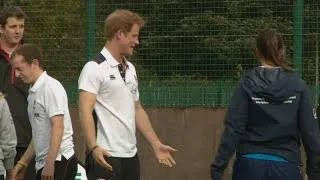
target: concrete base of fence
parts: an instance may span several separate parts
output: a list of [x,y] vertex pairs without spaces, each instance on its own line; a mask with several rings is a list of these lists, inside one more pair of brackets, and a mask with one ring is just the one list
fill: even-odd
[[[210,180],[209,173],[209,166],[218,148],[220,137],[223,132],[224,124],[225,109],[209,108],[186,108],[182,109],[160,108],[145,108],[150,118],[154,128],[162,142],[163,142],[179,150],[173,155],[177,163],[176,167],[170,168],[164,167],[158,163],[150,146],[144,139],[140,133],[137,133],[138,145],[138,151],[141,167],[141,180]],[[79,124],[77,108],[70,108],[72,118],[73,122],[75,146],[77,155],[80,161],[84,163],[85,153],[85,146],[83,133]],[[225,172],[224,180],[231,180],[232,168],[233,160],[231,160]],[[305,154],[303,150],[303,163],[305,163]]]

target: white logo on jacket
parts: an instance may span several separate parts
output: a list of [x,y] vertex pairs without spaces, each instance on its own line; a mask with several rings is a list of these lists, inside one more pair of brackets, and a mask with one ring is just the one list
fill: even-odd
[[317,119],[317,115],[316,108],[313,108],[313,114],[315,119]]
[[[271,103],[267,101],[263,98],[260,98],[252,97],[250,98],[257,104],[269,104]],[[286,100],[281,103],[285,104],[292,104],[295,99],[296,101],[297,97],[296,96],[292,96],[290,97]]]

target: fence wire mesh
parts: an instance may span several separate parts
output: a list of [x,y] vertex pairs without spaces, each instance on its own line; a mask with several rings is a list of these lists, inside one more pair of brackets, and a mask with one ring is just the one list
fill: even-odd
[[165,107],[186,107],[191,106],[214,107],[227,105],[228,101],[235,85],[245,70],[258,65],[258,60],[254,57],[255,39],[258,31],[264,27],[277,28],[284,36],[288,58],[293,61],[297,70],[307,82],[313,93],[314,104],[318,104],[319,68],[319,15],[320,2],[315,0],[280,1],[276,0],[183,0],[154,0],[150,1],[140,0],[89,0],[85,1],[65,0],[48,0],[44,1],[32,0],[7,0],[1,1],[1,6],[18,5],[22,7],[29,17],[26,23],[25,41],[38,44],[42,47],[46,60],[46,67],[49,74],[63,82],[67,90],[72,104],[77,104],[77,80],[80,72],[85,62],[102,49],[105,42],[103,26],[106,16],[116,9],[129,9],[143,16],[147,23],[140,33],[140,44],[131,60],[135,65],[138,73],[140,94],[142,101],[146,106]]

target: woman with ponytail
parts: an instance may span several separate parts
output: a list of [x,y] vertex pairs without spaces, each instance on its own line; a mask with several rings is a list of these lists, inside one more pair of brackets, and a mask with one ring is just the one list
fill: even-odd
[[225,129],[220,142],[220,147],[211,166],[211,176],[213,180],[220,180],[231,156],[236,150],[236,159],[233,171],[233,180],[302,180],[303,176],[301,171],[300,140],[301,139],[307,154],[307,174],[311,180],[320,179],[320,139],[318,123],[314,115],[313,110],[312,100],[306,84],[294,71],[290,63],[286,58],[285,48],[281,34],[271,29],[263,29],[258,35],[257,40],[256,55],[261,63],[261,66],[253,68],[240,80],[229,105],[225,121]]

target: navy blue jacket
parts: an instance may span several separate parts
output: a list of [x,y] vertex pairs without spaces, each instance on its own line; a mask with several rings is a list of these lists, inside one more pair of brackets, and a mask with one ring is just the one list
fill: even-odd
[[300,149],[300,138],[301,138],[307,154],[307,174],[312,179],[320,179],[320,138],[318,121],[313,111],[312,99],[306,84],[295,72],[286,71],[280,68],[270,68],[256,67],[246,73],[244,77],[238,84],[232,98],[226,115],[225,124],[225,129],[221,139],[220,146],[215,159],[211,167],[211,173],[217,175],[222,174],[230,158],[236,149],[237,157],[249,153],[262,153],[276,155],[280,156],[293,163],[301,164]]

